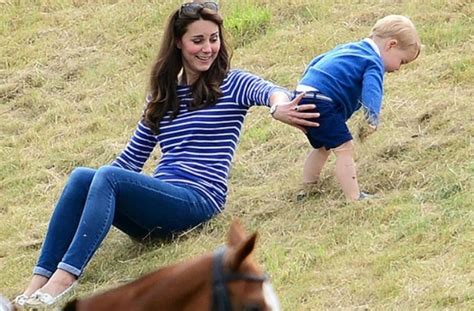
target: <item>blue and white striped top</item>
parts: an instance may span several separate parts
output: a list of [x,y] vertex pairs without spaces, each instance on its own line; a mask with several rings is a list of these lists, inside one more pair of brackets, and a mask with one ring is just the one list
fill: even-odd
[[139,122],[133,136],[125,148],[112,164],[133,171],[140,172],[158,142],[161,150],[161,158],[156,168],[153,177],[175,184],[183,184],[193,187],[208,199],[217,210],[221,211],[224,205],[228,191],[227,184],[232,159],[236,149],[244,119],[250,107],[254,105],[262,105],[269,106],[269,98],[273,92],[282,89],[273,84],[254,75],[240,70],[231,70],[221,85],[222,95],[215,105],[190,112],[187,105],[192,99],[190,86],[178,86],[177,94],[180,105],[179,113],[175,119],[170,119],[171,111],[160,121],[160,132],[155,136],[143,121]]

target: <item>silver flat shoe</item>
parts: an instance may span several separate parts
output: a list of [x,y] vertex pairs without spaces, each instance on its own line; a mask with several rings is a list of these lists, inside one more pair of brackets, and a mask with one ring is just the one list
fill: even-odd
[[50,294],[42,292],[40,288],[32,294],[26,301],[24,304],[25,307],[34,308],[43,308],[58,305],[66,301],[70,296],[73,292],[73,290],[77,283],[77,280],[62,292],[56,296],[53,296]]
[[13,303],[17,306],[23,307],[26,302],[30,297],[24,294],[20,294],[22,295],[18,295],[14,300]]

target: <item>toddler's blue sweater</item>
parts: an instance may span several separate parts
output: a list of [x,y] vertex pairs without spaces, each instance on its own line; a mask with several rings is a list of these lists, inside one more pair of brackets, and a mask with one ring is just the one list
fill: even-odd
[[383,88],[384,66],[382,58],[366,39],[361,41],[342,44],[331,50],[314,58],[307,67],[299,84],[312,87],[317,89],[323,94],[332,98],[335,103],[342,109],[346,120],[350,118],[352,114],[362,106],[365,110],[367,121],[372,125],[377,126],[379,122],[379,118],[383,94]]

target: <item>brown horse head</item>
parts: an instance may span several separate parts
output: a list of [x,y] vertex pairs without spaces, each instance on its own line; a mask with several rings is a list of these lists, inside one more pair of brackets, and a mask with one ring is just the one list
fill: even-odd
[[114,310],[118,311],[125,310],[135,311],[168,310],[178,311],[211,310],[215,311],[246,310],[279,310],[278,300],[263,270],[252,255],[257,237],[256,233],[247,237],[245,231],[237,219],[232,223],[229,232],[227,245],[212,252],[188,261],[163,268],[142,277],[132,282],[100,294],[80,300],[74,300],[67,305],[64,310],[89,310],[93,311]]

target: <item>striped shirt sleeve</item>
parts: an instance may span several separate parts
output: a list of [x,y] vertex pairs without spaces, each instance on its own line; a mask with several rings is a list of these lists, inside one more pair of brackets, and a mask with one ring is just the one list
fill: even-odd
[[233,89],[238,91],[233,92],[235,95],[235,101],[240,105],[248,108],[255,105],[260,106],[270,106],[269,99],[272,94],[277,91],[284,92],[288,94],[287,90],[273,84],[251,73],[241,71],[237,74],[233,75],[229,82]]
[[112,163],[113,166],[117,166],[125,169],[137,172],[141,172],[144,165],[154,148],[157,144],[157,138],[152,132],[149,127],[144,124],[143,121],[140,121],[137,126],[133,135],[123,151],[119,155]]

